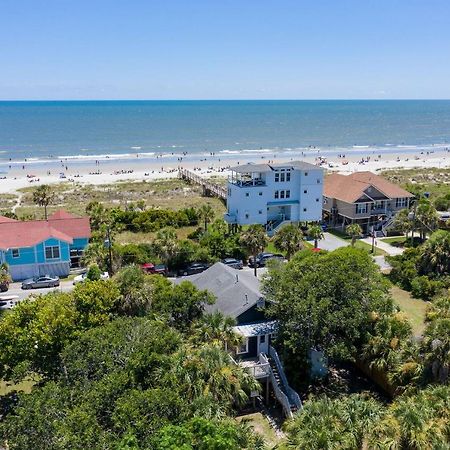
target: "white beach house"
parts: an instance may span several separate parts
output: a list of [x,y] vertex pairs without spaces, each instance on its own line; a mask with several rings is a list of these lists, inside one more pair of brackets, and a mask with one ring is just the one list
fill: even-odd
[[289,163],[269,164],[249,164],[241,165],[231,168],[231,175],[228,180],[227,193],[227,212],[224,217],[229,224],[261,224],[265,226],[269,234],[273,234],[284,222],[319,221],[322,217],[323,168],[301,161],[294,161]]

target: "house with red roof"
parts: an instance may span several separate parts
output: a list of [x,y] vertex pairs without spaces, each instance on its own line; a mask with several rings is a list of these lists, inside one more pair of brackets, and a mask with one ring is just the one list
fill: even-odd
[[89,218],[76,216],[60,209],[44,220],[19,221],[0,215],[0,263],[4,262],[8,264],[12,280],[17,281],[36,276],[47,275],[64,277],[68,275],[71,267],[77,267],[83,252],[89,241],[91,234]]

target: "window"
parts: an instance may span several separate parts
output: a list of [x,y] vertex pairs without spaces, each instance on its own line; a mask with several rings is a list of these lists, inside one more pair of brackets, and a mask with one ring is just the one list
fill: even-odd
[[60,257],[60,251],[59,246],[46,246],[45,249],[45,255],[46,259],[59,259]]
[[303,194],[308,194],[306,193],[308,192],[306,188],[303,192],[305,193]]
[[279,177],[280,175],[277,171],[275,174],[275,182],[279,182]]
[[280,198],[283,199],[285,198],[285,191],[283,190],[281,191],[280,192]]
[[261,335],[260,338],[260,344],[262,344],[266,342],[266,335]]
[[308,172],[304,172],[304,175],[307,176],[308,176]]
[[356,214],[366,214],[368,209],[368,204],[366,203],[361,203],[356,205]]
[[291,174],[289,170],[286,174],[286,181],[289,182],[290,182],[291,176]]
[[285,174],[283,171],[280,175],[280,181],[283,182],[285,181]]
[[406,207],[407,203],[407,199],[405,198],[397,198],[396,201],[396,208],[402,208]]
[[277,191],[279,190],[275,191],[274,198],[277,199],[279,198],[279,191]]
[[303,208],[303,212],[306,212],[307,210],[307,208]]
[[319,179],[317,179],[317,184],[320,184],[321,182],[321,180]]
[[[316,202],[319,202],[320,201],[319,198],[316,198]],[[326,203],[326,200],[323,202]]]
[[249,218],[249,214],[247,212],[245,215],[246,220],[247,219]]
[[259,192],[259,196],[262,196],[264,194],[261,192]]
[[262,214],[262,210],[259,210],[258,213],[261,214]]
[[239,346],[236,353],[239,354],[248,353],[248,338],[246,338],[244,343]]
[[231,197],[231,190],[229,187],[228,192],[228,196]]
[[14,258],[19,258],[20,256],[19,249],[17,248],[13,248],[11,251],[13,259]]
[[286,193],[286,199],[290,198],[290,190],[287,190]]
[[245,194],[246,197],[249,197],[249,193],[247,191]]

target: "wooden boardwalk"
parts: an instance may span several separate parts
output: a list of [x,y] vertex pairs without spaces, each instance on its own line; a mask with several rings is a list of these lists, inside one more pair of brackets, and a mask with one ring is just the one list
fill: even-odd
[[178,172],[178,177],[189,182],[197,184],[203,187],[203,194],[206,196],[216,196],[226,201],[227,197],[227,189],[224,187],[217,184],[213,183],[189,170],[180,168]]

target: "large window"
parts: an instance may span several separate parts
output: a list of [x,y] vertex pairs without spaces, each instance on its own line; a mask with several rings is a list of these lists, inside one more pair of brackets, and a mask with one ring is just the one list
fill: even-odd
[[59,259],[60,257],[60,251],[59,246],[46,246],[45,249],[45,256],[47,260],[52,259]]
[[249,353],[248,352],[248,338],[245,338],[245,342],[238,347],[237,350],[237,354]]
[[277,191],[279,190],[275,191],[274,196],[275,199],[278,199],[279,197],[279,191]]
[[361,203],[356,205],[356,214],[366,214],[368,210],[368,204],[366,203]]
[[286,181],[289,182],[290,182],[291,176],[291,174],[289,170],[286,174]]
[[397,198],[396,201],[396,207],[399,208],[405,208],[407,205],[407,198]]
[[277,172],[275,172],[275,182],[279,182],[280,180],[280,174]]
[[286,190],[286,199],[289,199],[290,197],[290,190]]

